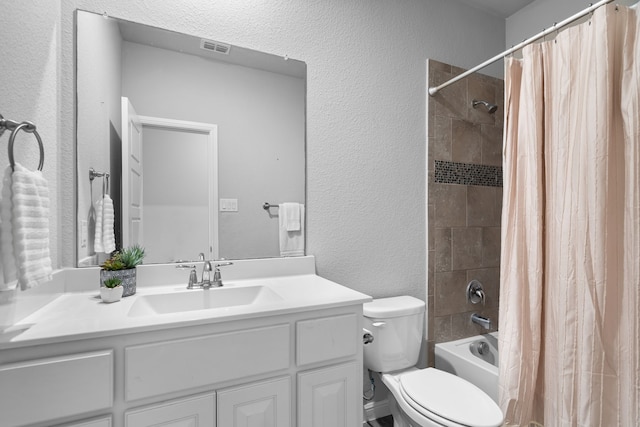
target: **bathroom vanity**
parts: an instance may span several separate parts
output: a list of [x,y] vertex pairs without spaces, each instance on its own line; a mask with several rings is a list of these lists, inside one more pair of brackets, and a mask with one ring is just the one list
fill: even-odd
[[[183,285],[139,286],[136,294],[112,305],[101,303],[96,291],[65,293],[0,336],[0,410],[3,425],[121,427],[157,425],[170,426],[353,426],[362,424],[360,404],[362,363],[361,339],[362,305],[369,297],[315,275],[312,256],[292,261],[304,266],[288,274],[276,268],[265,274],[254,271],[241,280],[237,271],[223,288],[187,291]],[[284,260],[259,260],[276,264]]]

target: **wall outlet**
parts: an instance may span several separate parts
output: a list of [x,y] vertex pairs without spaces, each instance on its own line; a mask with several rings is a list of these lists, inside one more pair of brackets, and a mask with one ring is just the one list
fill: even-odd
[[237,212],[238,210],[238,203],[237,199],[220,199],[219,202],[219,210],[222,212]]

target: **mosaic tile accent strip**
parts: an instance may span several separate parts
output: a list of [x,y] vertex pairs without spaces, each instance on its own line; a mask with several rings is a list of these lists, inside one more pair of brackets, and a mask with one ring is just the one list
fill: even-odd
[[481,186],[498,187],[503,187],[503,170],[501,166],[492,166],[473,164],[458,163],[445,161],[435,160],[435,182],[440,183]]

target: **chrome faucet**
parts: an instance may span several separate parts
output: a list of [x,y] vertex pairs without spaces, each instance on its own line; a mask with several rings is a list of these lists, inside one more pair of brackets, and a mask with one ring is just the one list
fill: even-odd
[[[198,282],[198,279],[195,265],[190,265],[180,264],[175,268],[191,269],[187,289],[208,289],[212,287],[219,287],[223,286],[221,274],[219,267],[225,266],[234,264],[231,262],[215,263],[213,267],[211,261],[208,260],[204,261],[201,281]],[[213,270],[213,280],[211,277],[211,273]],[[203,253],[200,258],[204,258]]]
[[491,320],[476,313],[475,313],[471,315],[471,321],[481,326],[485,329],[487,330],[491,329]]
[[[205,256],[203,252],[199,253],[198,258],[200,262],[204,262],[205,260]],[[206,265],[204,264],[203,263],[203,268],[201,276],[204,283],[205,269]]]
[[205,261],[203,265],[202,279],[201,284],[202,288],[207,288],[211,287],[212,283],[211,282],[211,273],[212,269],[211,262],[209,261]]

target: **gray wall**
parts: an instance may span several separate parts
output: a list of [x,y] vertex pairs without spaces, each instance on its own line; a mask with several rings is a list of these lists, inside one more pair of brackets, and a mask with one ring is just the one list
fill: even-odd
[[[12,1],[0,18],[3,58],[0,82],[5,90],[0,108],[3,114],[33,119],[43,130],[49,158],[44,168],[54,193],[52,224],[55,266],[74,265],[73,249],[75,169],[73,11],[79,8],[180,31],[303,60],[308,64],[307,116],[307,171],[308,253],[316,255],[318,274],[376,297],[403,294],[426,298],[426,129],[425,123],[426,57],[469,68],[504,48],[504,20],[448,0],[402,0],[390,2],[339,1],[303,2],[296,0],[225,2],[153,2],[128,1],[84,0],[57,2],[40,0],[32,2]],[[501,76],[501,64],[486,70],[490,75]],[[6,165],[6,154],[0,149],[0,161]]]
[[[304,202],[305,132],[305,83],[302,79],[231,64],[129,42],[123,44],[122,94],[129,98],[139,115],[213,124],[218,126],[218,156],[219,198],[238,199],[238,212],[219,212],[219,240],[220,256],[228,259],[279,256],[278,217],[269,215],[262,207],[263,203]],[[182,259],[193,259],[205,249],[194,248],[192,255]]]

